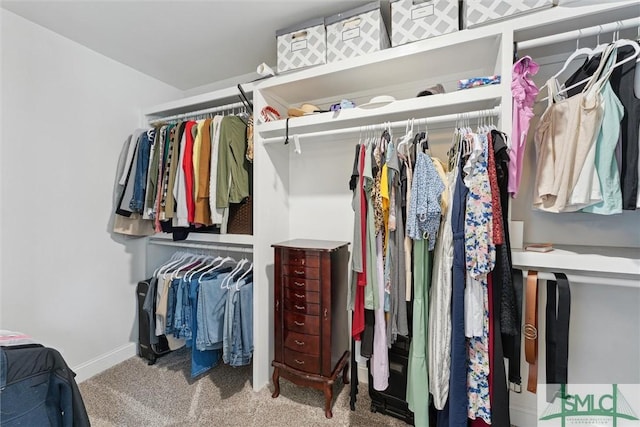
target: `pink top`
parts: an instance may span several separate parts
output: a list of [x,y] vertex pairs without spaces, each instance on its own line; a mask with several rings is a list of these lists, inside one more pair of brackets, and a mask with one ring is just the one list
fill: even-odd
[[515,198],[518,192],[521,180],[526,141],[531,118],[533,117],[533,106],[539,91],[531,77],[537,73],[539,69],[539,65],[528,56],[524,56],[513,65],[512,72],[512,82],[511,84],[513,104],[513,115],[511,149],[509,152],[509,167],[508,192]]

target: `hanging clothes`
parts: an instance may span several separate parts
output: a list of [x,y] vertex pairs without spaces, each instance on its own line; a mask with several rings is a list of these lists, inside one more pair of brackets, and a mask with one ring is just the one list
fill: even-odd
[[396,342],[398,335],[408,336],[409,332],[407,319],[405,277],[404,225],[402,211],[402,201],[400,177],[401,169],[400,163],[394,142],[390,141],[387,147],[387,156],[386,161],[389,169],[388,176],[390,200],[389,227],[389,236],[387,256],[386,262],[389,270],[390,311],[387,323],[387,343],[389,347]]
[[[640,132],[640,98],[635,95],[640,91],[634,91],[637,64],[634,59],[614,68],[609,79],[612,89],[624,107],[625,113],[622,118],[620,126],[620,139],[618,164],[620,168],[621,179],[621,189],[623,201],[623,210],[633,210],[637,207],[639,158],[640,154],[639,146]],[[568,88],[588,77],[593,76],[601,65],[601,55],[595,55],[590,58],[569,78],[565,84]],[[617,48],[616,63],[620,62],[635,54],[635,48],[631,45],[624,45]],[[587,83],[568,90],[569,96],[573,96],[584,87]],[[629,43],[639,43],[634,40]]]
[[511,142],[513,143],[509,152],[509,171],[508,190],[514,198],[518,195],[522,174],[525,149],[530,122],[534,115],[533,108],[539,90],[531,77],[536,75],[539,69],[539,65],[529,56],[524,56],[513,64],[512,71],[512,80],[511,84],[513,117]]
[[[608,215],[622,213],[622,195],[620,177],[615,159],[615,148],[619,139],[621,121],[624,114],[624,107],[613,90],[608,79],[602,86],[601,92],[604,108],[602,123],[595,145],[595,156],[594,160],[601,191],[601,201],[597,203],[582,209],[583,212],[595,213]],[[610,72],[612,65],[617,57],[616,50],[614,47],[610,53],[602,73]]]
[[434,253],[434,263],[429,302],[428,355],[429,375],[429,389],[433,396],[434,405],[437,410],[444,410],[448,398],[451,362],[451,306],[453,255],[453,232],[451,227],[454,190],[458,176],[457,163],[453,169],[446,173],[444,182],[446,190],[443,194],[443,198],[447,197],[446,203],[447,209],[443,211],[443,221],[441,221]]
[[463,181],[463,163],[462,158],[458,166],[456,183],[453,198],[452,213],[453,259],[452,292],[452,300],[451,317],[452,321],[451,344],[451,367],[448,406],[438,413],[438,427],[466,427],[468,422],[467,371],[467,351],[464,328],[465,286],[466,271],[465,254],[465,215],[468,190]]
[[570,98],[562,99],[557,95],[557,81],[552,79],[547,82],[548,96],[548,105],[536,128],[535,138],[537,161],[536,179],[534,190],[534,208],[550,212],[562,212],[573,207],[570,204],[570,196],[578,180],[588,154],[597,137],[602,121],[603,110],[600,88],[603,82],[592,79],[581,93]]
[[469,191],[465,214],[465,256],[467,271],[467,284],[465,296],[465,328],[468,341],[469,368],[467,378],[468,402],[468,416],[472,419],[480,418],[491,425],[491,411],[489,395],[489,305],[487,276],[495,267],[495,248],[493,242],[493,213],[491,205],[491,190],[487,167],[488,163],[488,142],[485,134],[473,134],[473,150],[464,168],[468,175],[463,180]]

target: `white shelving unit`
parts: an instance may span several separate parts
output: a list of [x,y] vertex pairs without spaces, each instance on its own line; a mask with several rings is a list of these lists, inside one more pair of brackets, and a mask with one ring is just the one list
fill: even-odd
[[[511,67],[514,42],[623,19],[640,15],[637,4],[619,1],[600,5],[577,8],[555,8],[492,25],[453,33],[381,51],[369,55],[277,76],[243,88],[253,94],[254,110],[257,114],[265,105],[273,106],[285,116],[288,107],[309,103],[324,107],[346,97],[361,105],[376,95],[392,95],[397,101],[384,107],[370,110],[354,109],[289,119],[289,135],[306,134],[415,118],[445,115],[500,107],[497,123],[506,134],[511,134]],[[188,241],[214,244],[243,245],[253,249],[254,275],[254,341],[253,386],[257,391],[269,383],[273,354],[273,289],[273,253],[272,244],[299,237],[350,241],[352,237],[351,195],[347,185],[352,166],[355,139],[338,135],[331,138],[305,138],[303,155],[294,154],[291,144],[265,143],[285,136],[285,119],[274,122],[258,123],[255,129],[254,184],[254,236],[190,235]],[[577,275],[603,278],[615,276],[624,285],[640,278],[640,256],[637,249],[602,249],[599,241],[593,240],[587,245],[568,247],[557,245],[555,251],[545,254],[513,251],[515,267],[545,271],[570,271]],[[212,107],[238,100],[236,88],[230,88],[145,109],[144,118],[149,119]],[[500,73],[503,82],[498,85],[456,91],[457,79]],[[444,84],[446,94],[415,98],[418,92],[437,83]],[[451,132],[434,136],[434,144],[444,147],[451,141]],[[159,252],[150,245],[147,264],[151,265]],[[531,223],[524,222],[525,235]],[[638,234],[639,227],[627,231]],[[151,239],[171,239],[160,235]],[[568,236],[560,234],[557,243]]]

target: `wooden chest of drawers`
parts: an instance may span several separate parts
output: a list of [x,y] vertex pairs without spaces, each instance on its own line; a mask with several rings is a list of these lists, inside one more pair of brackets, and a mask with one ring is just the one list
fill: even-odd
[[272,363],[273,368],[274,398],[280,394],[279,380],[281,376],[298,385],[311,387],[323,390],[325,398],[325,414],[328,419],[332,417],[331,404],[333,396],[333,384],[338,375],[342,372],[344,384],[348,384],[349,337],[348,313],[347,309],[348,243],[330,241],[297,239],[273,245],[275,249],[274,285],[275,341],[275,357]]

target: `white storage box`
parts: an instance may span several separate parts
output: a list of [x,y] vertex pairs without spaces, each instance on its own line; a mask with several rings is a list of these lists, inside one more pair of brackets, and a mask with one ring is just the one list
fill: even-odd
[[324,22],[324,18],[319,18],[301,23],[291,27],[276,31],[277,43],[277,69],[278,73],[326,63],[326,34]]
[[390,44],[387,31],[380,11],[380,2],[376,1],[348,11],[325,18],[327,37],[327,62],[335,62],[388,48]]
[[472,28],[483,24],[511,18],[526,13],[555,6],[558,0],[464,0],[465,10],[465,28]]
[[393,0],[391,4],[391,37],[392,47],[452,32],[459,30],[459,0]]

